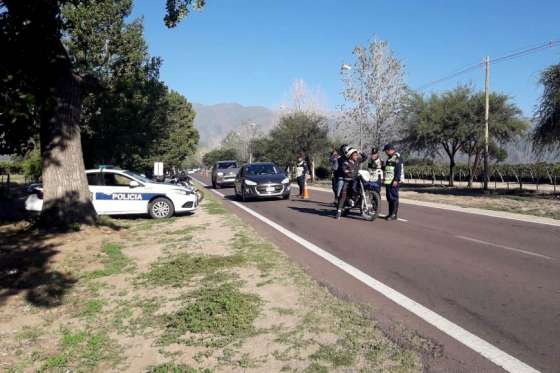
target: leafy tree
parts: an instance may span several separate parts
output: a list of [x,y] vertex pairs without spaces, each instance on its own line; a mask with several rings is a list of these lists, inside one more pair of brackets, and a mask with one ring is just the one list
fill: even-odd
[[217,161],[226,160],[239,160],[239,154],[236,149],[219,148],[221,149],[215,149],[207,153],[203,156],[202,161],[207,167],[213,166]]
[[191,104],[177,92],[169,91],[159,79],[160,59],[149,56],[143,36],[143,25],[139,19],[126,24],[124,19],[130,15],[132,8],[132,0],[102,0],[90,3],[64,6],[63,15],[70,25],[65,43],[75,61],[75,68],[85,73],[94,74],[101,83],[101,87],[93,94],[86,95],[82,103],[82,125],[85,163],[90,166],[100,163],[118,165],[122,167],[140,170],[150,169],[153,161],[163,161],[167,167],[178,168],[186,157],[192,153],[198,142],[198,134],[193,125],[194,114]]
[[[521,119],[521,111],[515,104],[510,101],[510,97],[506,95],[497,93],[491,93],[489,97],[489,157],[499,162],[504,161],[507,157],[507,151],[502,147],[526,132],[528,125],[525,121]],[[474,113],[475,120],[470,123],[470,132],[461,150],[467,155],[469,178],[468,184],[471,188],[475,171],[479,168],[484,152],[484,130],[485,96],[482,91],[471,96],[471,106]]]
[[[96,85],[95,75],[80,75],[63,43],[69,24],[61,15],[61,9],[66,5],[77,6],[91,2],[84,0],[63,0],[55,1],[33,0],[0,0],[0,49],[11,53],[4,53],[0,64],[0,81],[3,88],[7,86],[9,97],[3,96],[0,108],[7,108],[13,99],[15,111],[9,112],[1,119],[2,139],[6,139],[4,132],[8,127],[15,144],[24,145],[31,137],[34,129],[39,128],[43,169],[44,201],[42,220],[49,225],[67,225],[71,223],[95,223],[96,215],[90,197],[84,169],[80,127],[81,101],[84,93]],[[204,0],[167,0],[167,14],[165,20],[168,27],[173,27],[188,14],[189,8],[204,6]],[[14,127],[5,124],[15,119],[22,127],[12,131]]]
[[[460,151],[468,155],[470,176],[471,183],[474,172],[479,165],[484,148],[484,93],[474,93],[470,87],[460,86],[453,90],[438,95],[434,94],[427,98],[417,95],[412,96],[409,102],[405,118],[405,137],[403,141],[413,150],[420,151],[432,156],[445,154],[449,159],[449,185],[453,187],[456,162],[456,157]],[[528,126],[520,117],[521,111],[512,103],[507,95],[492,93],[490,97],[490,120],[489,129],[491,154],[496,159],[500,159],[504,155],[499,145],[504,145],[523,133]]]
[[560,64],[556,64],[551,66],[541,73],[540,82],[543,86],[544,90],[535,114],[536,126],[532,135],[535,150],[541,150],[547,148],[556,149],[560,149]]
[[22,163],[24,175],[27,180],[38,181],[42,174],[42,167],[41,156],[38,146],[26,154],[26,155]]
[[372,145],[379,146],[390,139],[394,133],[394,123],[403,105],[408,92],[404,80],[404,66],[394,55],[386,41],[373,40],[366,46],[356,46],[353,51],[356,60],[350,69],[341,69],[342,79],[345,87],[342,93],[346,101],[342,108],[344,116],[344,124],[350,132],[353,140],[357,138],[360,145]]
[[310,113],[302,112],[295,112],[281,117],[279,124],[271,130],[270,134],[264,138],[258,138],[252,142],[252,148],[256,159],[263,160],[273,161],[284,167],[291,166],[296,160],[299,153],[305,153],[312,163],[316,156],[323,153],[327,153],[330,148],[330,142],[328,138],[328,130],[326,126],[326,119],[322,116]]
[[471,123],[476,121],[475,114],[472,108],[470,99],[472,94],[471,89],[467,87],[457,87],[457,88],[439,95],[434,94],[426,99],[419,95],[414,95],[409,103],[405,132],[406,136],[404,140],[412,150],[423,151],[431,155],[444,153],[449,159],[449,185],[453,186],[456,157],[471,134]]
[[194,126],[195,113],[192,108],[192,104],[187,101],[182,95],[174,91],[170,91],[166,97],[166,105],[167,129],[168,135],[163,140],[159,149],[160,159],[170,167],[180,168],[183,162],[190,156],[194,154],[199,140],[199,135],[197,130]]

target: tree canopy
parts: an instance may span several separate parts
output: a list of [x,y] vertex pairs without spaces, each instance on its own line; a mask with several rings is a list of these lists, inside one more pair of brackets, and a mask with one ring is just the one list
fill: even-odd
[[326,124],[326,119],[322,116],[315,114],[303,112],[295,112],[281,117],[280,121],[276,127],[274,127],[266,137],[257,139],[252,143],[251,147],[257,160],[264,160],[273,161],[283,166],[288,166],[294,163],[297,158],[297,155],[303,152],[312,159],[322,153],[328,153],[330,146],[330,142],[328,138],[328,130]]
[[541,73],[540,82],[543,86],[543,92],[535,114],[536,126],[533,133],[533,140],[536,150],[541,150],[545,148],[560,149],[560,63],[549,67]]
[[[404,117],[404,137],[402,141],[409,149],[423,153],[430,156],[443,155],[449,159],[449,184],[453,185],[456,158],[459,153],[463,153],[468,156],[471,172],[478,167],[484,144],[484,93],[474,92],[470,87],[460,86],[452,90],[439,94],[433,94],[427,98],[417,94],[411,96]],[[503,151],[500,147],[520,135],[527,129],[527,125],[520,117],[521,111],[512,103],[507,95],[492,93],[490,97],[490,120],[489,124],[490,148],[495,157],[503,157]],[[471,157],[475,158],[471,165]]]
[[[39,0],[0,0],[0,47],[4,52],[0,65],[0,147],[4,151],[24,153],[34,145],[33,137],[39,137],[43,167],[44,202],[42,215],[43,221],[50,225],[63,225],[71,222],[95,223],[95,211],[91,203],[84,168],[81,132],[84,131],[84,147],[92,150],[92,138],[105,138],[100,145],[123,140],[122,151],[139,150],[130,155],[135,165],[146,162],[150,155],[162,150],[157,144],[170,139],[170,133],[178,130],[158,131],[169,123],[177,122],[162,109],[160,103],[169,103],[168,108],[178,106],[158,77],[160,59],[149,58],[142,34],[142,24],[138,19],[126,25],[125,18],[130,15],[132,0],[102,0],[98,1],[74,0],[45,1]],[[173,27],[193,9],[204,6],[203,0],[167,0],[166,25]],[[99,153],[90,156],[88,151],[87,163],[100,158]],[[187,102],[181,102],[182,110],[191,110]],[[103,154],[103,158],[119,158],[114,154]],[[148,149],[146,153],[139,154],[141,149]],[[177,155],[169,155],[170,159],[176,159]],[[190,114],[181,117],[193,118]]]

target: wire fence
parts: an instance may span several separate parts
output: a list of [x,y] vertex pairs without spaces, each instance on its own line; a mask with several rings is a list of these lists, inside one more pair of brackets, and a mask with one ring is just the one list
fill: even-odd
[[[560,163],[538,163],[534,164],[512,165],[495,165],[491,167],[489,174],[489,188],[495,189],[531,191],[556,194],[560,192],[560,187],[558,184],[560,180]],[[449,185],[449,167],[444,165],[413,165],[405,167],[406,175],[406,182],[409,184],[432,185]],[[467,166],[459,165],[455,167],[455,174],[453,186],[461,188],[483,188],[484,176],[481,170],[474,171],[471,177]]]

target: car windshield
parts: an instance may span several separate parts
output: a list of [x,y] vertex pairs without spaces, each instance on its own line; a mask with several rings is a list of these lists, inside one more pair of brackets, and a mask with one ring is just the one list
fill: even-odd
[[153,181],[145,177],[130,171],[124,171],[125,174],[134,178],[137,180],[140,180],[141,182],[148,183],[153,183]]
[[233,162],[222,162],[218,163],[218,169],[222,169],[237,168],[237,163],[232,161]]
[[278,169],[272,164],[261,164],[257,165],[249,165],[247,168],[247,174],[250,175],[265,175],[278,174],[280,173]]

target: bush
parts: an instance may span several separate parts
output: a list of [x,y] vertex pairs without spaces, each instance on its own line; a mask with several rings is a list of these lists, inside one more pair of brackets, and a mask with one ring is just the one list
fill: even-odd
[[39,149],[36,148],[27,154],[24,159],[22,163],[23,172],[26,179],[33,181],[38,181],[42,174],[42,164],[41,157]]

